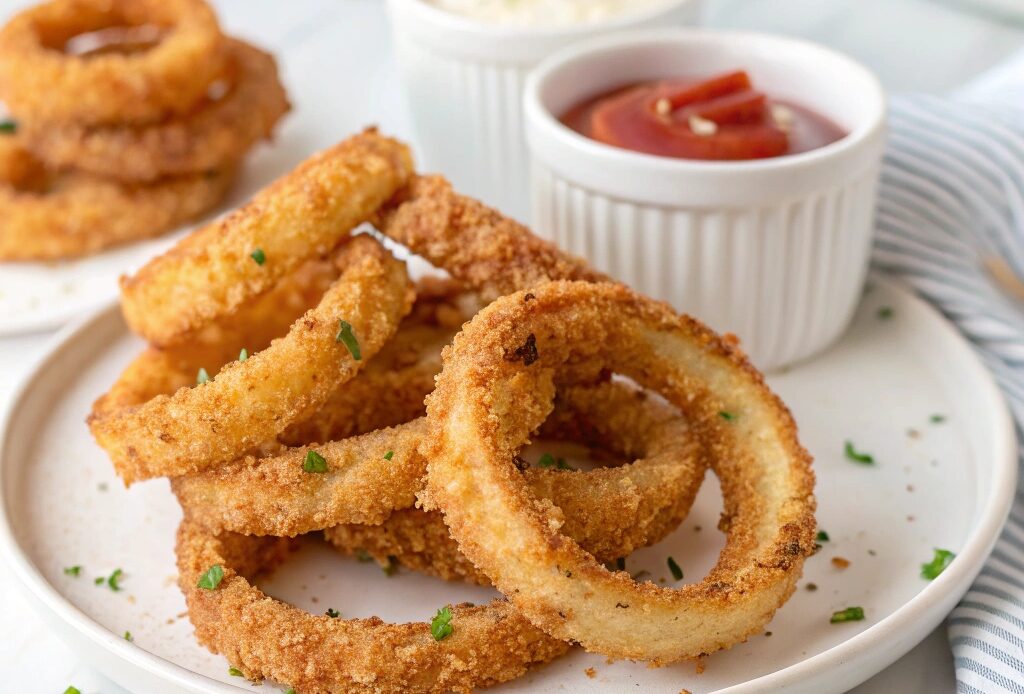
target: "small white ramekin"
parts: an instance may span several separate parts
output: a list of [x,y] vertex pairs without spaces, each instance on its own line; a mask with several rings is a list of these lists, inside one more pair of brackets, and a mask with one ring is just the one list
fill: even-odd
[[481,22],[442,10],[423,0],[387,0],[400,76],[413,121],[422,169],[444,173],[458,189],[524,221],[529,211],[527,153],[523,131],[521,97],[526,75],[541,60],[556,51],[578,41],[626,29],[675,26],[696,21],[700,0],[666,0],[646,9],[595,22],[553,27],[517,26]]
[[[564,248],[589,259],[595,266],[647,295],[664,300],[721,331],[735,333],[758,367],[773,370],[813,355],[833,342],[849,323],[863,287],[870,253],[875,195],[884,143],[886,99],[880,84],[868,70],[841,54],[808,42],[768,35],[697,30],[676,30],[608,36],[571,47],[549,57],[530,74],[525,91],[524,115],[531,161],[532,223],[535,230]],[[746,68],[756,86],[771,96],[805,106],[841,125],[849,134],[833,144],[801,154],[754,161],[726,162],[686,160],[641,154],[597,143],[563,126],[556,117],[584,99],[619,86],[652,79],[709,75]]]

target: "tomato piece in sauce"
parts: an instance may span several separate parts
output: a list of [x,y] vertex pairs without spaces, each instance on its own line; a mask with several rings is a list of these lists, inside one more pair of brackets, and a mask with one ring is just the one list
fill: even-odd
[[[738,160],[774,157],[820,147],[844,136],[843,130],[826,119],[798,106],[773,102],[763,93],[754,89],[746,72],[736,71],[704,80],[667,80],[634,85],[601,95],[573,107],[561,118],[565,124],[583,134],[603,143],[644,153],[681,158],[713,160]],[[785,108],[786,121],[777,123],[773,110]]]

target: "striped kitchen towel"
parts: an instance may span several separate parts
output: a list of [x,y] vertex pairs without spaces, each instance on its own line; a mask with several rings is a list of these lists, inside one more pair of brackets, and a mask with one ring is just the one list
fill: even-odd
[[[906,95],[891,99],[890,134],[879,193],[873,261],[877,268],[898,276],[945,314],[969,339],[1002,388],[1016,420],[1018,440],[1024,440],[1024,210],[1024,52],[1006,66],[950,96]],[[1024,458],[1016,498],[1008,524],[978,579],[948,619],[948,636],[954,655],[958,692],[1010,692],[1024,694]]]

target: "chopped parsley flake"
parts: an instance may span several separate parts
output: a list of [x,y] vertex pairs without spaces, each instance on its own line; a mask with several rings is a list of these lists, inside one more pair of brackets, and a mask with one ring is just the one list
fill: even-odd
[[396,575],[398,571],[397,557],[390,555],[387,558],[387,564],[382,566],[382,570],[386,576],[390,577]]
[[373,561],[373,557],[364,549],[359,549],[356,555],[358,561],[363,563],[367,563]]
[[673,578],[677,581],[682,580],[684,576],[683,571],[673,557],[669,556],[667,559],[667,564],[672,574]]
[[290,687],[285,693],[286,694],[297,694],[294,688]]
[[722,410],[718,413],[720,417],[727,421],[733,421],[738,417],[734,413],[727,411]]
[[437,614],[433,618],[430,625],[431,633],[435,641],[440,641],[450,636],[453,632],[453,628],[451,622],[453,616],[450,607],[446,606],[438,610]]
[[572,466],[568,464],[564,458],[560,457],[557,459],[549,453],[544,453],[539,459],[537,465],[542,468],[549,468],[554,467],[559,470],[576,470]]
[[63,694],[81,694],[81,692],[77,687],[73,686],[69,686],[65,689]]
[[94,584],[97,585],[101,585],[105,582],[106,578],[101,576],[102,577],[96,577],[94,580]]
[[934,580],[948,567],[955,557],[955,553],[948,550],[936,548],[934,554],[932,561],[921,565],[921,577],[928,580]]
[[327,462],[325,458],[314,450],[308,450],[303,462],[303,471],[310,473],[326,473],[328,469]]
[[131,642],[133,641],[133,637],[130,631],[125,631],[123,637],[125,641]]
[[877,312],[877,317],[882,320],[889,320],[894,315],[894,311],[891,307],[885,306],[879,308]]
[[244,673],[239,669],[235,667],[231,666],[228,670],[229,675],[233,676],[244,677]]
[[17,122],[9,119],[4,120],[0,121],[0,134],[12,134],[16,133],[17,129]]
[[105,584],[109,587],[111,591],[118,592],[122,589],[119,582],[123,574],[122,569],[118,568],[111,573],[109,577],[98,577],[94,580],[94,584],[98,586]]
[[830,538],[827,532],[823,530],[818,530],[816,537],[816,541],[820,543],[823,542],[829,542]]
[[222,581],[224,576],[223,567],[219,564],[214,564],[198,579],[197,587],[209,590],[213,590],[217,588]]
[[384,454],[383,458],[388,461],[391,461],[394,455],[394,450],[390,450]]
[[257,248],[249,255],[257,264],[262,266],[266,260],[266,256],[264,252],[261,248]]
[[930,416],[929,421],[933,424],[940,424],[946,421],[946,417],[941,414],[934,414]]
[[358,341],[353,332],[351,324],[344,320],[339,320],[339,330],[336,336],[336,342],[341,342],[347,347],[354,360],[361,361],[361,351]]
[[239,354],[238,359],[239,362],[243,362],[247,360],[249,355],[246,348],[242,348]]
[[196,381],[197,385],[206,384],[210,379],[208,373],[203,367],[198,370]]
[[62,572],[66,575],[77,577],[81,574],[82,566],[78,565],[73,565],[75,566],[65,567]]
[[325,613],[327,617],[334,618],[338,618],[341,613],[333,608],[328,608]]
[[834,624],[843,622],[860,621],[865,617],[863,608],[858,606],[852,606],[833,613],[830,619],[830,623]]
[[858,452],[851,441],[846,441],[844,449],[845,455],[849,460],[866,465],[873,465],[875,461],[873,456],[866,453]]

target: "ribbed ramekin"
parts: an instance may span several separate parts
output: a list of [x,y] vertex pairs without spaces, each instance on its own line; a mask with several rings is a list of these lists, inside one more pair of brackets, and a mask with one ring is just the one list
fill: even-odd
[[626,29],[680,25],[696,21],[700,0],[666,0],[649,8],[596,22],[556,27],[529,27],[483,23],[442,10],[423,0],[387,0],[400,76],[413,121],[422,167],[444,173],[458,189],[523,220],[528,214],[528,158],[523,131],[521,99],[526,75],[542,58],[578,41]]
[[[533,229],[641,292],[666,301],[723,332],[735,333],[758,367],[771,371],[808,357],[830,345],[848,325],[864,285],[872,236],[874,200],[884,143],[885,95],[874,75],[842,54],[805,41],[768,35],[697,30],[674,30],[625,34],[592,40],[551,55],[530,74],[525,90],[524,113],[530,156]],[[709,75],[746,68],[756,86],[772,96],[805,106],[841,125],[849,134],[835,143],[801,154],[754,161],[726,162],[683,160],[637,153],[597,143],[563,126],[556,117],[583,99],[625,84],[661,78]]]

